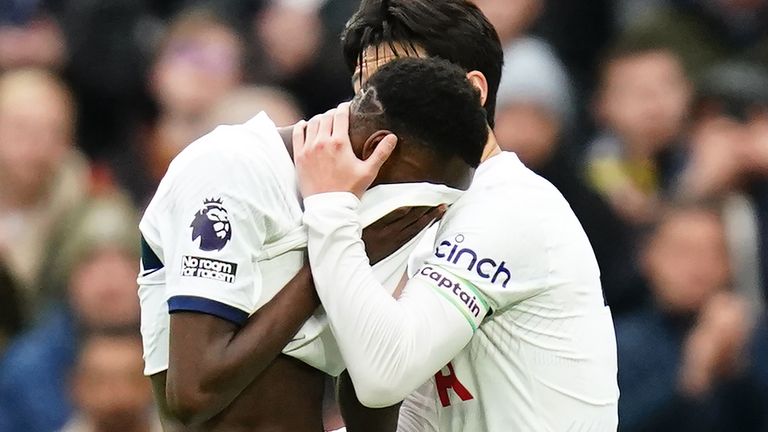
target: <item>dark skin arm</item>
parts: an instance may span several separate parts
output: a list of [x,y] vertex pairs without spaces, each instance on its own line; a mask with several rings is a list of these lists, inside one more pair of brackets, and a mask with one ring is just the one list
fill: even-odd
[[293,279],[270,301],[250,317],[242,328],[221,318],[200,313],[182,312],[172,314],[170,321],[170,359],[167,377],[166,394],[169,409],[176,418],[187,425],[205,422],[226,408],[245,387],[260,375],[277,356],[319,304],[312,283],[310,267],[306,264]]
[[361,404],[356,395],[352,381],[347,371],[344,371],[339,378],[337,386],[337,396],[342,415],[344,419],[346,428],[348,432],[396,432],[399,416],[400,404],[384,408],[368,408]]
[[[319,304],[313,285],[309,265],[305,265],[293,279],[272,299],[250,317],[241,329],[230,322],[214,316],[192,312],[180,312],[170,315],[170,360],[165,390],[168,409],[175,418],[187,425],[195,425],[203,423],[222,411],[252,382],[260,375],[279,354]],[[364,230],[363,236],[372,264],[379,261],[397,250],[443,213],[443,208],[428,209],[422,208],[399,209]]]

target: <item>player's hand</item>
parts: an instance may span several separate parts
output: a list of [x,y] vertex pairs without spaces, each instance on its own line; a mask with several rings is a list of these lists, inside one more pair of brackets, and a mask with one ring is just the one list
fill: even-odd
[[350,192],[360,197],[374,180],[380,169],[395,148],[398,139],[393,135],[389,135],[382,140],[367,160],[360,160],[353,152],[349,136],[349,103],[343,103],[337,108],[312,118],[308,123],[301,123],[294,127],[293,138],[294,160],[297,168],[300,190],[304,197],[327,192]]
[[395,252],[433,222],[441,219],[447,208],[444,204],[436,207],[404,207],[396,210],[364,229],[362,236],[370,263],[374,264]]

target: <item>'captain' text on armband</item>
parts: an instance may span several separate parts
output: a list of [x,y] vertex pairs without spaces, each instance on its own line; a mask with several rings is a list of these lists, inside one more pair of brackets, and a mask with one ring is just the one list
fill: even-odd
[[426,265],[418,271],[415,278],[430,279],[438,290],[447,297],[462,304],[466,307],[466,311],[476,320],[482,320],[487,312],[487,308],[473,291],[468,282],[464,281],[441,268],[429,265]]
[[505,266],[506,262],[503,261],[499,262],[491,258],[483,257],[470,247],[466,247],[462,244],[465,240],[465,236],[459,233],[452,241],[444,240],[436,247],[434,255],[439,259],[464,268],[468,271],[476,273],[480,277],[484,279],[490,279],[492,284],[500,283],[502,287],[506,288],[508,283],[511,278],[511,273]]

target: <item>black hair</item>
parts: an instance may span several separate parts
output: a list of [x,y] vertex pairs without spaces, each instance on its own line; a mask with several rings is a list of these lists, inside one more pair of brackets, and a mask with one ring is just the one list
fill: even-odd
[[484,74],[488,84],[488,93],[486,103],[487,121],[493,128],[497,94],[503,66],[503,52],[498,34],[493,26],[478,8],[468,0],[363,0],[360,7],[347,23],[342,35],[343,50],[347,66],[354,72],[363,59],[363,54],[368,47],[387,43],[397,55],[396,43],[414,49],[419,46],[430,56],[446,59],[460,66],[466,71],[477,70]]
[[414,144],[422,146],[444,160],[457,156],[474,168],[479,164],[489,133],[484,109],[481,104],[479,91],[469,82],[463,69],[445,60],[434,58],[410,58],[404,57],[385,64],[372,75],[361,92],[353,101],[352,114],[376,123],[373,127],[390,130],[397,135],[402,145]]

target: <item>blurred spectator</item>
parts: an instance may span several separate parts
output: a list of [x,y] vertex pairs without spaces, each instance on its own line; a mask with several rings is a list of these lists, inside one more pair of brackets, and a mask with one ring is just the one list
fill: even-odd
[[80,218],[84,222],[70,232],[72,240],[62,252],[64,261],[70,268],[62,278],[67,281],[67,299],[63,303],[53,306],[37,325],[21,336],[8,348],[0,364],[0,432],[32,431],[43,432],[59,430],[71,416],[72,408],[67,388],[67,379],[75,363],[80,335],[87,332],[129,328],[138,331],[139,308],[136,292],[135,276],[138,259],[138,236],[136,230],[136,216],[130,207],[124,206],[122,212],[113,211],[121,205],[106,200],[92,202],[87,213]]
[[768,28],[765,24],[768,19],[768,0],[671,0],[656,8],[649,3],[644,4],[645,13],[637,15],[624,32],[635,37],[644,38],[668,46],[681,55],[694,77],[714,64],[729,58],[739,58],[743,60],[759,61],[768,66]]
[[60,432],[162,432],[160,422],[153,408],[153,398],[150,382],[143,374],[142,345],[140,336],[134,333],[122,334],[89,334],[81,343],[71,382],[73,404],[76,410],[74,416]]
[[16,284],[11,275],[0,261],[0,355],[1,357],[7,342],[22,328],[22,317]]
[[0,71],[23,67],[35,67],[57,69],[63,68],[67,55],[67,50],[64,36],[56,19],[46,10],[42,0],[2,0],[0,4]]
[[690,147],[693,155],[682,184],[685,193],[696,198],[717,196],[742,185],[744,180],[751,176],[765,174],[766,158],[764,154],[768,113],[768,71],[752,64],[737,62],[727,62],[708,69],[702,76],[697,99],[693,137]]
[[39,280],[48,269],[42,267],[49,254],[55,253],[57,247],[53,234],[59,225],[81,205],[87,193],[89,170],[84,158],[73,148],[74,110],[71,95],[63,84],[51,74],[37,70],[7,71],[0,79],[0,259],[6,262],[13,277],[18,281],[26,316],[40,307]]
[[[614,8],[615,0],[596,0],[584,1],[562,0],[542,0],[544,10],[534,29],[534,33],[546,40],[553,46],[558,56],[566,66],[579,96],[585,99],[590,96],[595,87],[599,56],[614,39]],[[588,123],[588,115],[578,124],[582,129],[586,126],[580,123]]]
[[[495,27],[504,46],[506,67],[504,73],[509,74],[518,69],[536,70],[547,75],[543,81],[559,86],[558,110],[563,110],[569,127],[567,133],[573,139],[572,144],[582,144],[591,133],[589,114],[581,104],[575,104],[574,97],[586,98],[593,86],[593,59],[601,51],[610,30],[607,26],[611,16],[610,2],[606,0],[593,0],[589,2],[575,2],[567,0],[472,0],[488,17]],[[531,132],[529,127],[525,132]],[[580,154],[582,149],[576,149]]]
[[170,161],[187,145],[208,131],[202,124],[209,108],[239,86],[243,80],[244,43],[237,31],[225,20],[210,9],[192,9],[181,12],[171,24],[157,54],[151,77],[151,88],[159,107],[159,116],[143,152],[148,164],[152,183],[156,185],[164,174]]
[[661,194],[671,188],[682,164],[679,143],[683,137],[690,108],[691,86],[679,58],[671,50],[630,40],[618,44],[605,60],[595,103],[595,115],[602,131],[590,145],[587,156],[587,173],[592,186],[610,203],[615,213],[630,226],[639,226],[653,219]]
[[357,8],[360,0],[276,0],[267,3],[254,17],[251,24],[251,33],[254,41],[257,81],[278,85],[293,94],[299,102],[301,110],[309,115],[317,114],[335,106],[340,102],[352,97],[352,87],[339,44],[339,37],[346,21]]
[[[757,238],[760,251],[760,277],[754,280],[761,280],[767,298],[766,283],[768,279],[768,168],[768,83],[768,72],[757,66],[740,62],[728,62],[711,68],[703,73],[698,93],[694,122],[689,148],[691,156],[680,183],[680,194],[691,199],[723,199],[739,194],[748,197],[756,214],[757,234],[743,223],[740,228],[742,241],[739,247],[742,251],[749,251],[753,246],[751,240]],[[742,261],[739,270],[739,277],[752,274],[755,268],[754,262],[748,258],[746,262]]]
[[[567,72],[550,45],[543,39],[527,34],[543,10],[544,4],[543,0],[519,0],[511,3],[505,0],[473,0],[496,28],[503,46],[505,66],[503,73],[508,86],[515,86],[515,92],[508,91],[508,97],[513,97],[517,99],[515,106],[523,106],[526,99],[530,100],[531,104],[544,103],[551,115],[556,115],[554,119],[546,119],[544,115],[533,116],[529,113],[519,112],[518,126],[523,126],[530,120],[545,127],[540,130],[548,129],[556,135],[562,126],[572,125],[574,113],[573,93]],[[529,137],[531,130],[522,129],[517,132],[522,136]],[[537,74],[539,80],[528,79],[532,74]],[[526,86],[518,85],[525,80]],[[508,116],[512,117],[512,112],[508,111]]]
[[748,378],[750,363],[747,354],[752,343],[754,318],[743,298],[729,291],[731,272],[726,245],[724,228],[718,211],[713,208],[692,205],[668,209],[652,231],[643,252],[642,267],[653,296],[653,302],[631,315],[616,318],[619,364],[619,383],[622,394],[619,404],[621,431],[683,432],[688,431],[757,431],[764,419],[764,407],[754,407],[754,389]]
[[127,163],[120,159],[126,147],[136,139],[136,129],[147,116],[148,95],[145,89],[150,50],[158,38],[162,24],[154,18],[148,8],[152,3],[173,3],[173,1],[153,2],[142,0],[55,0],[59,5],[57,14],[63,28],[69,52],[69,60],[65,75],[77,97],[78,107],[78,144],[91,159],[99,163]]
[[316,56],[323,41],[324,33],[323,23],[318,13],[325,0],[314,0],[296,1],[284,0],[271,2],[258,16],[255,23],[255,30],[271,66],[277,76],[294,76],[311,64]]
[[646,17],[651,14],[656,12],[664,7],[664,5],[668,3],[668,0],[617,0],[617,2],[615,13],[618,25],[622,28],[629,27],[641,19]]
[[[601,268],[601,277],[606,300],[616,315],[635,306],[639,295],[632,255],[625,245],[631,241],[630,233],[616,217],[603,199],[586,184],[575,162],[574,154],[568,144],[572,143],[569,134],[573,120],[572,101],[568,79],[554,57],[543,57],[527,48],[528,44],[537,44],[535,39],[530,38],[513,43],[514,54],[507,60],[499,89],[495,133],[500,146],[505,150],[515,152],[527,166],[553,183],[567,199],[583,226],[590,240]],[[548,49],[544,46],[537,46],[533,50]]]
[[204,122],[206,130],[211,130],[219,125],[244,123],[262,111],[266,112],[276,125],[280,127],[292,125],[302,119],[302,115],[294,99],[290,95],[278,88],[253,86],[245,86],[234,90],[211,108]]
[[533,38],[523,38],[512,43],[505,52],[505,64],[498,94],[498,101],[496,134],[505,149],[514,149],[523,162],[530,166],[541,166],[552,157],[557,149],[557,144],[573,123],[573,102],[570,85],[568,78],[559,62],[549,51],[548,46]]
[[503,0],[472,0],[483,12],[495,28],[503,45],[505,45],[527,32],[532,25],[540,15],[544,7],[544,0],[518,0],[511,2]]

